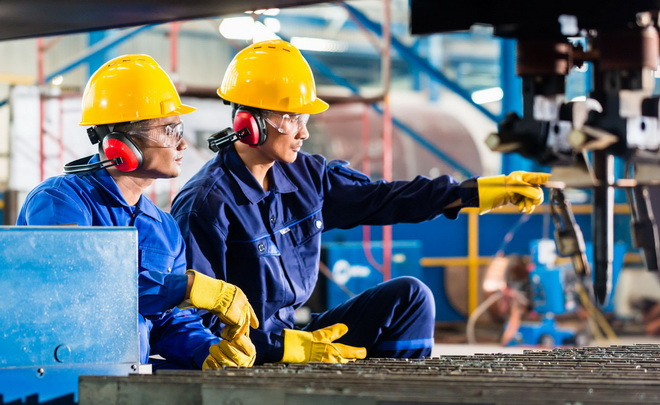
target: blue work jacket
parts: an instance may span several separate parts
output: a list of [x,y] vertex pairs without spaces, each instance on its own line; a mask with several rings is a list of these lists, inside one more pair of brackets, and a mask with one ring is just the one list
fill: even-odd
[[249,335],[257,349],[257,363],[281,361],[283,350],[282,328],[294,328],[294,311],[310,297],[317,280],[321,248],[321,232],[335,228],[349,228],[359,225],[378,225],[429,220],[442,213],[451,218],[456,218],[460,207],[447,210],[442,208],[460,198],[468,206],[478,206],[476,182],[470,179],[473,187],[463,187],[448,175],[432,179],[419,176],[411,181],[372,181],[365,175],[347,167],[348,163],[341,161],[326,162],[323,156],[299,153],[296,162],[288,164],[276,162],[269,171],[269,191],[264,191],[244,164],[234,148],[230,146],[222,150],[185,185],[175,199],[171,211],[180,227],[187,246],[187,258],[189,265],[199,271],[237,285],[245,292],[259,319],[260,327]]
[[[115,182],[104,168],[84,175],[69,174],[48,178],[29,193],[17,219],[17,225],[58,225],[99,226],[133,226],[137,228],[138,238],[138,294],[140,345],[141,362],[147,363],[150,352],[165,357],[170,366],[184,368],[200,368],[208,353],[208,347],[220,340],[203,325],[197,310],[191,309],[182,310],[175,307],[184,299],[187,281],[185,253],[185,245],[176,223],[170,215],[163,212],[143,194],[135,206],[128,205]],[[89,163],[98,162],[98,155],[94,155]]]

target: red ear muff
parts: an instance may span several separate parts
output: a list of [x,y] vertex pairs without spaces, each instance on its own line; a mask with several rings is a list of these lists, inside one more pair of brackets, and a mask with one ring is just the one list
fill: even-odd
[[233,123],[233,131],[238,132],[247,128],[250,134],[242,138],[240,141],[249,145],[255,147],[264,143],[266,139],[266,128],[265,123],[257,111],[247,109],[243,107],[239,107],[236,112]]
[[139,148],[130,137],[118,132],[112,132],[103,138],[102,146],[105,156],[109,159],[121,158],[121,163],[116,166],[118,170],[125,172],[133,171],[140,167],[144,158]]

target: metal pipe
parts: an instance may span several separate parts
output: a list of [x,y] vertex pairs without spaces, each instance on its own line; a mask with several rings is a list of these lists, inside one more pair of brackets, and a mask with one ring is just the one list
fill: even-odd
[[604,304],[611,291],[614,232],[613,220],[614,216],[614,190],[611,186],[614,182],[614,157],[603,151],[594,151],[594,172],[598,182],[593,191],[593,200],[594,208],[593,217],[594,267],[595,276],[594,283],[594,294],[600,305]]
[[[180,22],[172,22],[170,25],[169,37],[170,41],[170,67],[172,78],[176,86],[180,83],[178,72],[178,49],[180,26]],[[176,177],[169,180],[169,192],[168,207],[170,207],[178,189],[178,178]]]
[[45,129],[45,101],[42,93],[44,90],[46,80],[44,78],[44,58],[45,46],[43,38],[37,38],[37,80],[39,92],[39,139],[39,165],[40,181],[45,180],[45,149],[44,145]]
[[[416,64],[420,69],[426,72],[429,76],[443,85],[458,95],[473,106],[491,120],[495,122],[499,122],[500,118],[481,105],[477,104],[472,101],[471,96],[467,91],[448,78],[441,72],[432,66],[426,59],[422,57],[395,36],[391,36],[391,43],[392,45],[406,61]],[[364,14],[356,8],[346,3],[337,3],[346,9],[368,29],[382,36],[382,28],[380,24],[372,21]]]
[[[361,166],[362,172],[371,177],[371,157],[369,152],[370,140],[370,120],[369,109],[365,108],[362,115],[362,124],[361,126],[362,132],[361,136],[363,152],[362,162]],[[368,263],[378,271],[382,273],[382,265],[376,261],[373,256],[371,242],[371,227],[368,225],[362,225],[362,244],[363,252]]]
[[178,68],[178,43],[179,33],[180,27],[178,22],[170,23],[169,40],[170,38],[170,69],[171,73],[174,77],[175,84],[179,81],[176,75]]
[[468,213],[468,314],[472,314],[478,306],[479,284],[479,215],[477,209],[471,208],[473,209],[467,209]]
[[[390,0],[383,0],[384,21],[383,24],[383,43],[381,59],[381,71],[383,83],[384,94],[384,98],[382,102],[383,108],[383,178],[387,181],[392,181],[393,177],[392,146],[392,133],[393,135],[391,108],[389,93],[390,92],[391,72],[391,9]],[[383,234],[383,277],[384,281],[390,280],[392,275],[392,252],[393,238],[391,225],[385,225],[382,230]]]

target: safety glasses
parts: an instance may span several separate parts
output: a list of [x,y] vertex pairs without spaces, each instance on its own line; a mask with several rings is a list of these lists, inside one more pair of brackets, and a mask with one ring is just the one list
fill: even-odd
[[163,125],[142,128],[138,131],[128,132],[129,135],[139,136],[153,141],[166,148],[172,147],[177,148],[181,143],[183,139],[183,122],[179,121],[180,122]]
[[264,118],[268,124],[269,124],[281,134],[297,134],[308,122],[310,115],[308,114],[292,114],[276,112],[268,110],[264,110]]

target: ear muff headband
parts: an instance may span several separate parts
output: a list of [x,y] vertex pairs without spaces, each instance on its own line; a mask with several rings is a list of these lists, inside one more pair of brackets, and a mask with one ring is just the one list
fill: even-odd
[[254,147],[261,145],[266,141],[267,130],[265,121],[258,110],[249,108],[240,105],[236,110],[233,122],[233,131],[238,132],[244,129],[248,129],[249,135],[243,137],[240,141]]
[[130,137],[118,132],[112,132],[103,138],[102,144],[102,148],[106,157],[109,159],[121,158],[121,163],[116,165],[117,169],[124,172],[128,172],[136,170],[142,164],[143,158],[143,154],[137,145]]

